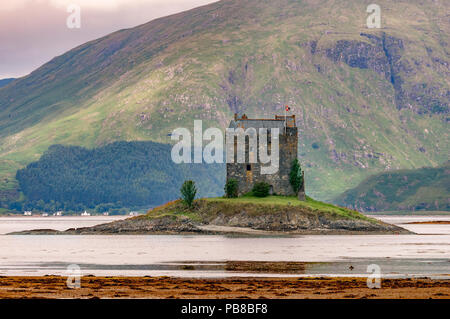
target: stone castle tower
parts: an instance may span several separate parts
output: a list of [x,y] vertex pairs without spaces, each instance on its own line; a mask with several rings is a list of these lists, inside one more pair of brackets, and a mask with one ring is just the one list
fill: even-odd
[[[229,128],[242,128],[244,131],[249,128],[255,128],[258,133],[260,128],[264,128],[268,129],[269,133],[271,128],[279,128],[279,168],[277,173],[273,174],[262,174],[260,169],[262,164],[259,161],[259,156],[257,163],[250,163],[249,158],[249,138],[246,138],[245,145],[245,163],[237,163],[236,159],[237,139],[234,137],[235,159],[233,163],[227,163],[227,180],[232,178],[238,181],[238,196],[242,195],[251,191],[255,183],[260,182],[267,182],[271,187],[271,193],[279,195],[291,196],[295,194],[289,181],[289,177],[293,161],[297,158],[298,142],[298,132],[295,121],[295,115],[289,116],[277,116],[273,119],[249,119],[245,114],[239,117],[236,113],[234,119],[230,123]],[[270,153],[271,141],[271,137],[268,133],[268,148]],[[258,137],[258,148],[259,146],[259,135]]]

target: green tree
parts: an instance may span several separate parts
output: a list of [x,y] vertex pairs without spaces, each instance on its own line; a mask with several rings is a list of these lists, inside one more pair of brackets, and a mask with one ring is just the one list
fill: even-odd
[[301,167],[299,162],[298,159],[295,159],[292,164],[289,179],[291,185],[295,193],[297,194],[301,188],[303,184],[303,176]]
[[38,200],[35,205],[35,207],[39,210],[45,210],[45,202],[42,200]]
[[181,190],[180,190],[183,202],[190,208],[191,208],[196,195],[197,191],[195,184],[192,180],[188,180],[183,183]]
[[231,178],[226,181],[225,188],[225,196],[228,198],[234,198],[238,197],[238,183],[236,179]]
[[270,185],[264,182],[258,182],[257,184],[256,182],[252,190],[254,196],[259,197],[267,197],[269,194],[270,189]]

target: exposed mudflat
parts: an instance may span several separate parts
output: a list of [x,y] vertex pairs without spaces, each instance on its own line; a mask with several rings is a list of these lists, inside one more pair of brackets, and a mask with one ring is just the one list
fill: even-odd
[[67,284],[67,277],[46,276],[44,277],[0,277],[0,298],[149,298],[180,298],[191,299],[200,298],[204,299],[229,298],[249,299],[266,298],[274,299],[295,298],[357,299],[361,298],[406,299],[427,299],[431,298],[450,299],[450,280],[414,279],[382,279],[380,289],[368,289],[366,278],[330,278],[326,277],[312,278],[238,278],[204,279],[160,277],[81,277],[80,289],[68,289]]

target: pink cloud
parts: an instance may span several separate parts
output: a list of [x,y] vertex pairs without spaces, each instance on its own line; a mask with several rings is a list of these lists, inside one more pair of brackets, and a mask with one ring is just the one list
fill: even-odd
[[[61,54],[78,45],[124,28],[130,28],[157,18],[193,8],[199,6],[214,2],[209,0],[75,0],[10,0],[7,5],[2,4],[0,11],[0,78],[23,76],[40,66],[54,57]],[[81,8],[82,29],[69,29],[66,25],[66,20],[69,15],[66,10],[69,3],[78,3]]]

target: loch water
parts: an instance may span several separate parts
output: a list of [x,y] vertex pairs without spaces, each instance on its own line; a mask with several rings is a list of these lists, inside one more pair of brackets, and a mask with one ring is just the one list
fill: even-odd
[[[105,216],[97,217],[0,217],[0,275],[68,275],[67,266],[73,264],[79,265],[82,275],[123,276],[169,276],[192,277],[266,276],[368,276],[367,267],[372,264],[379,265],[384,277],[426,277],[450,279],[450,224],[406,224],[417,221],[450,221],[450,215],[439,216],[375,216],[383,221],[401,226],[416,233],[411,235],[313,235],[282,237],[241,237],[198,235],[87,235],[70,236],[62,235],[5,235],[10,232],[33,229],[54,229],[63,230],[68,228],[90,226],[119,219],[124,217]],[[227,270],[225,266],[227,261],[305,262],[305,267],[297,273],[236,272]]]

